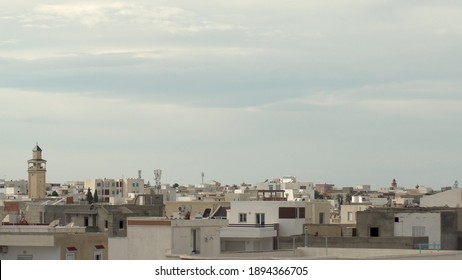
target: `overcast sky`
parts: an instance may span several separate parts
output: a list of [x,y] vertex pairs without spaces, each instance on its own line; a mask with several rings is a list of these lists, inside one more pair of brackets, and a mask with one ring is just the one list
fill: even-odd
[[370,184],[375,188],[389,186],[394,177],[400,186],[413,187],[417,184],[435,188],[451,185],[462,176],[462,1],[313,0],[265,1],[221,0],[147,1],[35,1],[0,1],[0,179],[27,179],[27,163],[37,140],[48,163],[47,182],[56,182],[94,178],[137,177],[137,170],[142,170],[144,179],[153,183],[153,169],[162,169],[162,183],[196,184],[201,182],[201,172],[205,173],[205,182],[214,180],[227,184],[253,183],[284,176],[295,176],[302,181],[335,183],[337,187]]

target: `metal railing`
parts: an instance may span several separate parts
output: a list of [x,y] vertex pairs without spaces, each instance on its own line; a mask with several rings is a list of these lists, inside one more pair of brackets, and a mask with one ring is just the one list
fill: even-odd
[[417,244],[416,244],[419,250],[419,254],[423,253],[422,252],[422,249],[434,250],[438,250],[437,251],[441,250],[441,244],[431,243],[419,243]]

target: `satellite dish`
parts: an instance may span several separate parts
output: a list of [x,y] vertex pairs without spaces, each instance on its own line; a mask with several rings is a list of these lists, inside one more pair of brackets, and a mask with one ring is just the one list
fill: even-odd
[[57,220],[54,220],[47,226],[51,227],[55,227],[59,225],[59,219],[55,219]]

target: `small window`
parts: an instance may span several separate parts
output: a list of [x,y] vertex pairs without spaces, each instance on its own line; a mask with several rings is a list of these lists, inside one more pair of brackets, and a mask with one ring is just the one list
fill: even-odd
[[124,229],[124,222],[125,221],[121,220],[119,222],[119,229]]
[[247,222],[247,214],[245,213],[239,213],[239,221],[240,223],[244,223]]
[[95,250],[94,253],[94,260],[102,260],[103,252],[100,250]]
[[105,220],[105,229],[109,228],[108,227],[108,220]]
[[297,208],[293,207],[279,207],[279,218],[282,219],[293,219],[297,218]]
[[65,259],[68,260],[75,260],[76,256],[77,249],[75,248],[77,247],[67,247],[66,250],[66,255]]
[[379,228],[377,227],[371,227],[370,230],[370,237],[379,237]]
[[399,222],[399,217],[395,217],[394,219],[395,223],[399,223],[400,221]]
[[349,212],[348,211],[347,216],[348,221],[353,221],[354,219],[354,215],[353,214],[355,213],[351,212]]

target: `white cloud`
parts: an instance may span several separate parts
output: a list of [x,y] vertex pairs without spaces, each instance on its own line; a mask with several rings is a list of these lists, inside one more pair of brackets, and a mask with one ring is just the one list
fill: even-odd
[[242,27],[237,25],[219,22],[207,19],[189,10],[171,6],[160,6],[146,5],[135,3],[126,3],[114,2],[112,3],[101,3],[53,4],[39,5],[31,13],[18,15],[8,15],[1,17],[4,19],[15,19],[20,21],[24,26],[29,27],[46,29],[51,28],[57,28],[72,24],[76,24],[84,26],[88,28],[93,28],[99,25],[109,24],[136,24],[139,28],[155,30],[159,32],[178,34],[185,34],[196,33],[206,31],[224,31],[238,29],[242,29]]

